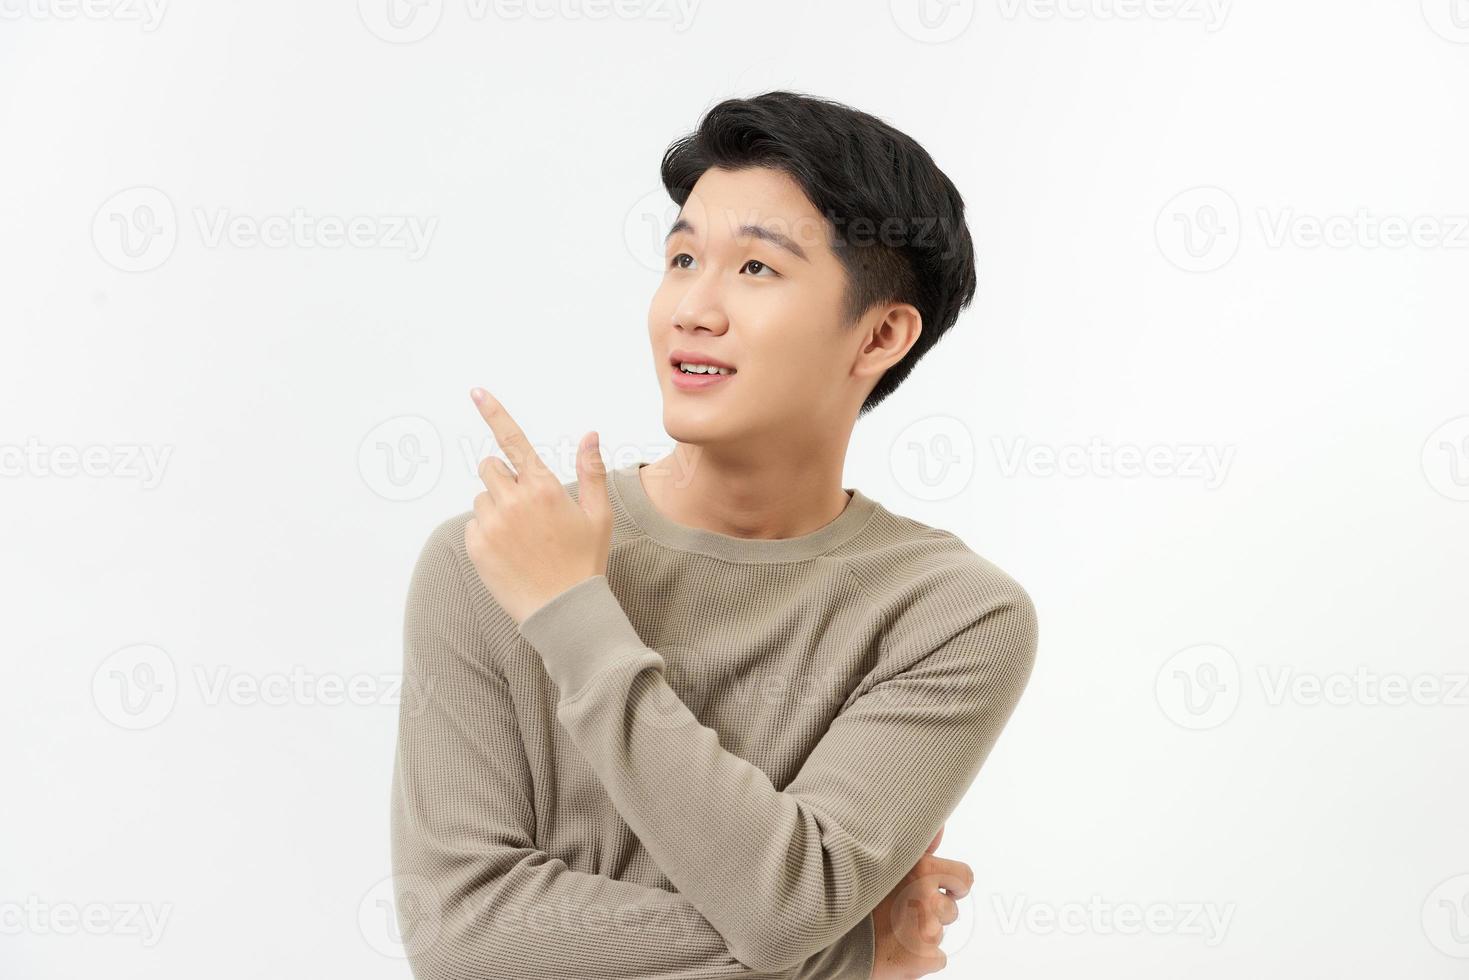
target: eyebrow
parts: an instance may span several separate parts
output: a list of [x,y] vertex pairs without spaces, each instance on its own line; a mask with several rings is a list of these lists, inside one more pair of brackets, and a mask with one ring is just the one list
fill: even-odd
[[[752,237],[766,241],[775,246],[790,252],[803,261],[811,261],[805,251],[795,242],[782,233],[756,225],[745,224],[739,227],[736,232],[737,237]],[[676,233],[685,232],[697,235],[696,229],[687,219],[680,217],[671,227],[665,236],[665,245]]]

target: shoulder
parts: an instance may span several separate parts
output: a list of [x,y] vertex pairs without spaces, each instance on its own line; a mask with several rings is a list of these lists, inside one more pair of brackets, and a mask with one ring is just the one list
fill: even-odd
[[474,515],[470,509],[438,521],[428,532],[414,564],[406,600],[405,633],[422,657],[446,657],[451,650],[458,656],[486,662],[502,658],[497,652],[515,638],[516,625],[481,584],[465,543],[465,526]]
[[882,596],[922,601],[924,605],[954,606],[961,616],[964,609],[980,615],[988,609],[1003,606],[1021,607],[1034,614],[1034,604],[1029,593],[1013,575],[949,530],[928,525],[880,506],[865,535],[842,556],[867,587]]
[[873,603],[881,608],[894,653],[905,649],[910,657],[957,639],[1004,647],[1007,658],[1030,667],[1039,640],[1037,608],[1028,590],[1008,571],[949,530],[934,527],[882,507],[859,544],[842,557]]
[[421,549],[421,558],[448,559],[462,559],[465,563],[469,562],[465,537],[465,526],[474,516],[473,510],[467,510],[443,519],[432,527]]

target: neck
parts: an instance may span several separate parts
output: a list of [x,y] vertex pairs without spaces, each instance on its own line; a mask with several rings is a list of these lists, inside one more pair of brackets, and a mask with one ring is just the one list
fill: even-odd
[[735,460],[707,448],[678,443],[672,452],[636,470],[647,498],[662,515],[680,524],[741,538],[778,539],[797,537],[815,531],[840,516],[850,499],[842,484],[843,455],[839,452],[825,456],[803,451],[797,459],[763,455],[758,461]]

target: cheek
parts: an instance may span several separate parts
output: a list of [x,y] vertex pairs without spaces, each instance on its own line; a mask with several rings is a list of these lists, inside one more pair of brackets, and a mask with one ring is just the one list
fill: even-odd
[[665,289],[661,287],[653,294],[647,317],[647,327],[650,338],[655,338],[662,334],[669,326],[671,314],[670,300]]

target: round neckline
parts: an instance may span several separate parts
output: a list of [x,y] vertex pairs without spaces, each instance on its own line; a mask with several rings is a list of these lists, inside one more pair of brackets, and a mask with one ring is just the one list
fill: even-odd
[[665,516],[654,507],[641,482],[639,470],[648,463],[637,462],[612,469],[609,484],[622,509],[637,527],[650,538],[674,549],[701,553],[737,562],[791,561],[816,557],[851,539],[867,524],[878,504],[855,487],[842,487],[851,497],[839,515],[818,529],[796,537],[772,539],[743,538],[678,523]]

